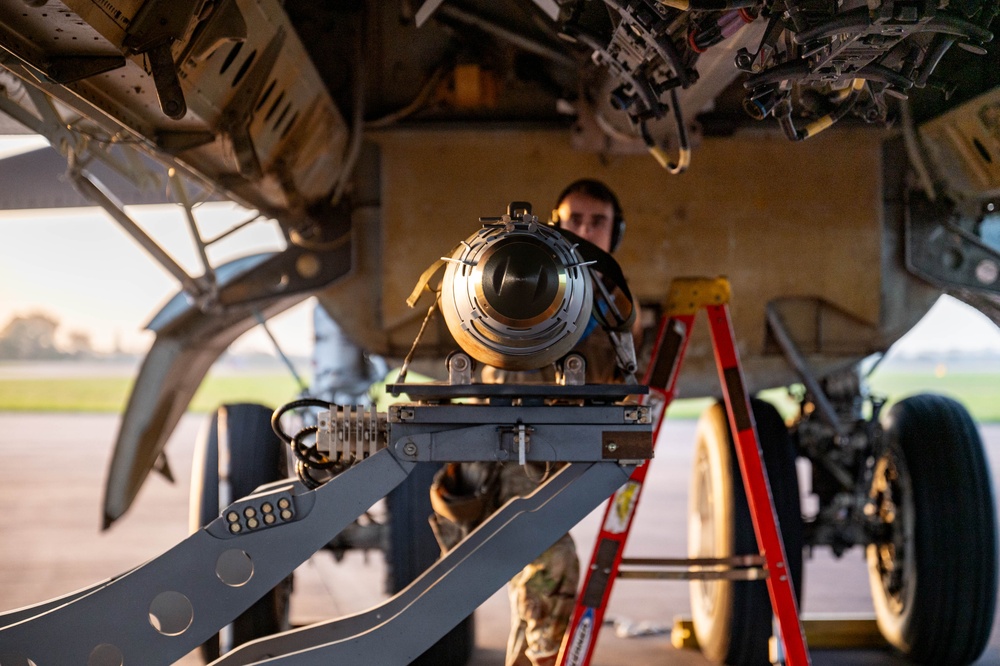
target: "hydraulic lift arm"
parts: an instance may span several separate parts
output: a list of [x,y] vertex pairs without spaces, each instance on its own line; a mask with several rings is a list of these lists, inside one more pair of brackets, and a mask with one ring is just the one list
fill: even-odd
[[[153,665],[173,663],[216,633],[404,479],[419,461],[514,459],[522,445],[527,461],[570,461],[529,497],[513,499],[409,587],[371,611],[258,641],[219,659],[223,664],[275,663],[304,664],[351,663],[408,664],[623,483],[636,465],[651,456],[651,420],[647,409],[607,403],[617,396],[595,395],[586,404],[515,406],[502,397],[492,405],[410,405],[393,408],[377,437],[366,438],[360,461],[314,490],[294,480],[270,484],[225,509],[221,516],[155,560],[83,592],[0,616],[0,663]],[[601,393],[599,387],[565,387],[564,394]],[[331,432],[337,433],[337,418],[326,417]],[[641,387],[615,387],[610,390],[641,392]]]

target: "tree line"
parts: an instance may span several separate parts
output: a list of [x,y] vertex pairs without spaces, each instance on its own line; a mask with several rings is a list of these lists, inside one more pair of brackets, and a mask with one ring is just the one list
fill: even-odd
[[14,316],[0,332],[0,360],[52,360],[72,358],[87,358],[95,355],[89,335],[80,331],[71,331],[63,345],[57,344],[56,333],[60,324],[56,318],[44,313],[38,312],[30,314]]

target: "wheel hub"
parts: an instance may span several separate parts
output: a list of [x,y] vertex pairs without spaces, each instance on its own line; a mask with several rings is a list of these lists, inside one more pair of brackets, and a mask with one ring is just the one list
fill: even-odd
[[872,544],[875,557],[874,565],[881,579],[886,598],[894,612],[900,613],[905,607],[907,558],[910,554],[910,543],[905,512],[906,500],[897,457],[890,453],[880,459],[876,465],[870,493],[871,502],[869,512],[873,520],[873,532],[877,535]]

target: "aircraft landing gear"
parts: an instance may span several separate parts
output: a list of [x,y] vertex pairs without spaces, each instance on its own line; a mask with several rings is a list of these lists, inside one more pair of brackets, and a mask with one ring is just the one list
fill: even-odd
[[990,474],[976,424],[962,405],[942,396],[927,394],[907,398],[892,406],[882,424],[880,416],[884,401],[870,395],[857,366],[817,378],[776,304],[768,307],[768,331],[804,384],[799,418],[792,431],[800,455],[812,462],[812,490],[818,501],[818,511],[805,522],[805,541],[810,547],[828,545],[837,557],[853,546],[866,547],[872,593],[878,626],[886,640],[908,658],[921,663],[966,664],[976,660],[987,644],[995,611],[997,591],[997,525]]
[[879,627],[886,639],[907,656],[920,663],[966,664],[975,660],[985,648],[991,630],[997,591],[997,534],[990,475],[976,425],[962,405],[944,396],[927,394],[910,397],[894,405],[887,415],[883,449],[876,461],[870,490],[871,508],[877,531],[867,549],[871,589]]
[[[961,404],[943,396],[924,393],[901,400],[880,420],[882,401],[868,396],[859,372],[852,369],[818,380],[813,377],[801,400],[801,415],[790,431],[796,452],[812,464],[812,490],[818,501],[818,511],[803,523],[795,520],[799,497],[783,499],[784,488],[796,488],[794,463],[789,467],[776,457],[783,434],[779,415],[769,404],[754,400],[753,408],[796,589],[801,589],[801,569],[796,573],[795,556],[802,546],[829,546],[837,557],[856,545],[866,549],[870,584],[878,627],[886,640],[912,662],[930,664],[969,664],[977,659],[986,647],[994,619],[998,581],[997,521],[990,473],[975,422]],[[722,556],[740,553],[739,539],[749,539],[750,552],[755,548],[752,527],[734,465],[724,444],[727,431],[723,417],[713,417],[714,405],[699,420],[689,522],[689,550],[694,556]],[[751,582],[694,581],[691,588],[693,625],[704,654],[714,661],[729,664],[767,664],[767,657],[757,647],[770,628],[752,618],[771,618],[768,596],[749,593]],[[870,415],[864,416],[866,399],[871,404]],[[743,501],[743,511],[733,509]]]
[[802,414],[793,431],[800,453],[812,462],[812,488],[819,501],[819,512],[806,523],[806,542],[810,547],[828,545],[838,557],[853,545],[866,548],[871,590],[878,626],[885,639],[912,662],[932,664],[967,664],[975,661],[986,647],[992,626],[997,594],[997,527],[990,475],[978,430],[966,409],[958,402],[940,395],[920,394],[897,402],[880,421],[881,400],[871,398],[871,416],[862,417],[865,392],[859,372],[852,370],[818,382],[837,417],[836,424],[821,415],[811,391],[804,396]]

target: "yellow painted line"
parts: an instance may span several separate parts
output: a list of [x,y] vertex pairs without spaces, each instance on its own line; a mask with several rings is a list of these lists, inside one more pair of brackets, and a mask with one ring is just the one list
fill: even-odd
[[[818,614],[804,617],[802,621],[809,649],[882,649],[890,647],[881,634],[873,616],[846,615],[840,614]],[[691,618],[679,616],[674,619],[671,635],[671,644],[678,649],[699,649]]]

